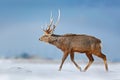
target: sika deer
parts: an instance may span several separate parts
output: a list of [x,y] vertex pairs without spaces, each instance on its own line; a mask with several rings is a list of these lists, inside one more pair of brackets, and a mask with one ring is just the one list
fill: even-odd
[[[60,71],[62,68],[62,66],[64,62],[68,55],[70,55],[71,60],[79,70],[81,70],[81,66],[80,68],[74,60],[74,53],[77,52],[81,53],[85,53],[89,60],[89,62],[85,68],[84,69],[85,72],[93,62],[94,60],[92,55],[98,56],[99,57],[103,59],[105,66],[106,71],[108,71],[107,61],[106,57],[101,51],[101,40],[95,37],[83,34],[69,34],[59,35],[53,34],[53,32],[58,23],[60,19],[60,11],[59,9],[59,13],[57,22],[54,24],[53,25],[53,20],[52,16],[50,19],[50,23],[45,31],[43,28],[44,34],[39,40],[41,41],[45,41],[43,42],[49,43],[56,46],[58,48],[62,50],[64,54],[63,55],[61,64],[59,68]],[[53,26],[53,28],[50,27]]]

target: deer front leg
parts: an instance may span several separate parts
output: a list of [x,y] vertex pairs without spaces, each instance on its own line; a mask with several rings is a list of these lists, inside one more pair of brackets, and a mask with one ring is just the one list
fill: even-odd
[[85,72],[88,68],[88,66],[89,68],[91,64],[92,64],[94,60],[92,54],[90,54],[86,53],[87,58],[88,56],[89,61],[88,65],[87,65],[84,70]]
[[60,70],[61,72],[62,66],[68,55],[68,53],[66,52],[64,52],[64,55],[63,55],[61,64],[59,68],[59,72]]
[[74,60],[74,53],[71,53],[70,56],[71,60],[80,71],[81,71],[81,66],[80,68]]

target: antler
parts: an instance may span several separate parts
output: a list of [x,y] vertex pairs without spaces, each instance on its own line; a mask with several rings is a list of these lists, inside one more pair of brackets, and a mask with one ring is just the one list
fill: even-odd
[[60,8],[58,11],[58,17],[56,23],[53,25],[52,34],[58,24],[60,20]]
[[50,20],[50,25],[49,23],[48,27],[51,27],[53,23],[52,11],[51,13]]
[[58,11],[58,18],[55,24],[55,26],[57,26],[60,20],[60,8]]
[[48,26],[46,30],[48,30],[49,32],[51,25],[52,27],[53,21],[52,13],[51,11],[50,21],[49,25],[46,26]]
[[[48,26],[47,24],[48,28],[47,26],[46,30],[42,30],[46,33],[44,34],[53,34],[53,32],[58,24],[60,20],[60,10],[58,10],[58,18],[55,24],[53,24],[54,20],[53,22],[52,12],[51,11],[50,22]],[[53,28],[50,27],[53,25]]]

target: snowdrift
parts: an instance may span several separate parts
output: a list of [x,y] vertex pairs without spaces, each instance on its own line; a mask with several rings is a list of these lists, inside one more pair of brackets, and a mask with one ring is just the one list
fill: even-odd
[[[38,61],[36,64],[33,60],[33,62],[25,62],[24,60],[20,60],[19,62],[11,60],[0,60],[0,80],[120,80],[120,63],[111,63],[109,62],[108,64],[109,70],[107,73],[104,68],[104,64],[102,63],[93,63],[89,69],[87,70],[89,71],[84,72],[80,72],[73,64],[69,62],[65,62],[65,64],[63,66],[62,71],[58,71],[59,66],[60,62],[59,61],[57,62],[52,62],[51,60],[51,62],[47,60],[45,61]],[[82,68],[83,69],[85,67],[86,63],[79,63],[79,64]]]

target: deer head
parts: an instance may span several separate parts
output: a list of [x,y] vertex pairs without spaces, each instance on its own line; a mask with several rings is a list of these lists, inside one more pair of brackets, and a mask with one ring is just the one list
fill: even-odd
[[50,35],[52,35],[54,31],[60,20],[60,10],[58,10],[58,17],[56,23],[54,23],[53,16],[52,15],[52,11],[51,14],[50,19],[50,23],[48,24],[46,29],[43,29],[44,33],[44,35],[39,39],[40,41],[49,42],[51,40],[49,39],[54,39],[50,37],[52,36]]

